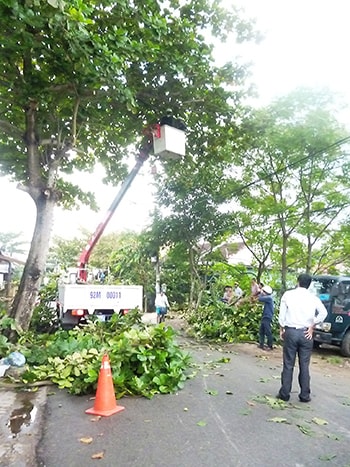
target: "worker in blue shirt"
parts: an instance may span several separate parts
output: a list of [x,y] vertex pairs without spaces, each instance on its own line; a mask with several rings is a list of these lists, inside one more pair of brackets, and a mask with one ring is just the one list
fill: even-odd
[[[273,289],[268,285],[264,285],[261,290],[261,292],[258,297],[258,301],[264,303],[262,316],[259,331],[259,348],[263,349],[268,351],[273,349],[273,338],[271,326],[274,312],[274,304],[272,296]],[[265,347],[265,336],[267,339],[267,347]]]

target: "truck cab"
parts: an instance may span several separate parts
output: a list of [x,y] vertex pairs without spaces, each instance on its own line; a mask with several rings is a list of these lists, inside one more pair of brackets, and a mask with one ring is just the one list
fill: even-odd
[[313,337],[315,346],[325,343],[340,347],[342,356],[350,357],[350,277],[346,276],[318,275],[320,276],[313,276],[309,290],[319,297],[326,307],[328,313],[324,322],[316,326]]

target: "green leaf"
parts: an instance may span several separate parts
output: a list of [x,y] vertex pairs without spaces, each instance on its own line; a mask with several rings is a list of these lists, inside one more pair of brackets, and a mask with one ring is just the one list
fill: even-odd
[[320,455],[319,458],[321,461],[330,461],[336,458],[337,456],[336,454],[332,454],[328,455],[327,454],[323,455]]
[[297,424],[297,426],[302,433],[308,436],[313,436],[315,433],[308,427],[304,425]]
[[218,391],[216,390],[206,390],[206,393],[210,395],[214,396],[218,395]]
[[207,425],[207,422],[203,420],[202,420],[198,422],[197,421],[197,425],[201,427],[203,427]]
[[245,409],[243,409],[239,411],[240,415],[250,415],[252,412],[253,411],[249,408]]
[[326,425],[329,423],[325,420],[320,418],[314,417],[313,419],[312,417],[312,422],[318,425]]
[[326,436],[331,439],[336,441],[340,441],[341,439],[342,438],[338,435],[333,434],[331,433],[327,433]]
[[58,8],[59,2],[59,0],[47,0],[48,4],[55,8]]
[[271,422],[280,423],[289,423],[287,419],[285,418],[278,417],[274,417],[267,420],[267,421]]
[[270,381],[270,378],[265,378],[261,377],[260,379],[259,377],[259,382],[266,383]]
[[216,361],[219,363],[228,363],[232,360],[228,357],[223,357],[220,359]]

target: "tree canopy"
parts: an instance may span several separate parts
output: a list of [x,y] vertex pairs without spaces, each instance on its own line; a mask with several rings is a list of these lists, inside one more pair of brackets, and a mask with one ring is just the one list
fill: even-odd
[[27,262],[11,313],[22,327],[27,328],[45,267],[55,206],[59,204],[69,208],[78,203],[93,203],[92,193],[81,191],[78,184],[68,183],[63,175],[76,170],[92,170],[97,160],[106,168],[106,182],[117,183],[125,174],[124,160],[131,143],[141,142],[143,126],[156,122],[168,107],[187,121],[189,142],[199,157],[202,149],[221,126],[232,122],[234,110],[244,93],[245,67],[238,63],[215,67],[210,35],[224,41],[233,30],[238,41],[251,37],[251,24],[241,20],[234,10],[226,11],[215,1],[205,0],[176,1],[114,2],[110,0],[97,1],[29,0],[0,0],[1,49],[2,53],[0,91],[0,147],[1,151],[0,172],[11,176],[34,200],[37,210],[37,218]]
[[[236,199],[240,206],[237,218],[241,234],[256,252],[260,249],[260,257],[266,265],[267,259],[280,265],[281,271],[282,288],[286,288],[286,274],[289,269],[302,270],[312,273],[316,267],[315,254],[332,230],[338,230],[343,220],[341,216],[350,205],[349,190],[349,161],[344,146],[350,139],[346,130],[335,117],[333,96],[327,92],[314,92],[304,89],[299,89],[287,96],[280,98],[266,108],[257,110],[246,125],[246,134],[249,139],[249,150],[242,151],[238,160],[242,168],[242,186],[236,190]],[[263,249],[269,255],[262,254]]]

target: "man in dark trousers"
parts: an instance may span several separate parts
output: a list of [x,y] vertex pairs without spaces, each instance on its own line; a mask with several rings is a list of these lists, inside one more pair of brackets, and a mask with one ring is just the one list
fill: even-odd
[[294,289],[285,292],[281,299],[279,315],[280,332],[280,336],[283,341],[283,368],[281,378],[281,386],[277,398],[287,401],[289,400],[293,379],[293,373],[296,357],[298,354],[299,368],[299,383],[300,387],[299,398],[300,402],[310,402],[310,378],[309,367],[313,346],[313,330],[316,324],[323,322],[327,315],[327,310],[319,298],[308,290],[312,279],[309,274],[300,274],[298,278],[298,286]]
[[271,327],[274,311],[274,304],[272,296],[272,288],[267,285],[262,287],[258,300],[264,304],[263,310],[262,317],[259,330],[259,348],[264,349],[265,337],[267,338],[267,346],[266,350],[273,350],[273,337]]

